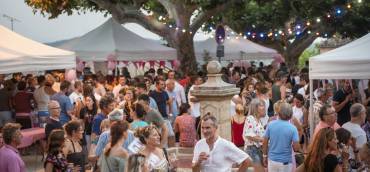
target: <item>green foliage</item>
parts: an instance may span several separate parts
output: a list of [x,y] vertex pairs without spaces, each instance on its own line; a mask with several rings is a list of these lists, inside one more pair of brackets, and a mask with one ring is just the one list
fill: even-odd
[[303,68],[305,66],[305,62],[309,60],[309,58],[317,55],[320,54],[319,46],[317,44],[312,47],[307,49],[300,55],[298,65],[299,68]]
[[[304,36],[308,30],[319,30],[326,33],[330,36],[336,32],[349,37],[359,37],[369,32],[370,28],[370,12],[369,14],[370,5],[369,1],[360,3],[356,1],[330,0],[319,0],[315,1],[311,0],[267,0],[263,1],[259,0],[250,0],[241,5],[236,5],[226,13],[222,15],[223,21],[236,31],[242,33],[249,32],[267,33],[271,32],[276,33],[279,29],[287,32],[287,28],[292,28],[293,34],[295,31],[295,26],[299,25],[303,28],[299,30],[302,34],[298,36],[294,34],[288,39],[293,39]],[[336,15],[335,11],[340,8],[342,12],[340,15]],[[319,16],[322,21],[316,25],[316,20]],[[348,2],[350,2],[351,8],[347,8]],[[305,22],[309,21],[311,25],[307,26]],[[327,18],[328,13],[332,17]],[[272,39],[279,39],[279,37],[277,38],[273,37]]]

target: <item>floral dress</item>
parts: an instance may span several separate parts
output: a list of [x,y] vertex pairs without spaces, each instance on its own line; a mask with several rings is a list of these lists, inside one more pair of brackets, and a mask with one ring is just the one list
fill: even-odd
[[[253,137],[258,136],[263,137],[265,132],[265,130],[261,120],[257,120],[253,115],[248,115],[246,118],[244,126],[243,133],[244,138],[248,136]],[[261,144],[260,142],[255,142],[248,139],[245,139],[245,146],[251,146],[253,145],[260,148]]]
[[65,172],[67,169],[68,164],[66,159],[62,153],[60,153],[56,155],[48,154],[45,161],[44,166],[45,168],[47,163],[51,163],[53,166],[53,172]]

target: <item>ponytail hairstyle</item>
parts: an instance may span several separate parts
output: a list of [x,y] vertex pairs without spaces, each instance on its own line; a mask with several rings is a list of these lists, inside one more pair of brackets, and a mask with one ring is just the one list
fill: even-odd
[[126,132],[127,132],[129,125],[126,121],[117,121],[113,123],[110,129],[110,144],[106,151],[104,152],[105,156],[109,156],[110,152],[112,147],[116,145],[119,140],[123,137],[123,133]]

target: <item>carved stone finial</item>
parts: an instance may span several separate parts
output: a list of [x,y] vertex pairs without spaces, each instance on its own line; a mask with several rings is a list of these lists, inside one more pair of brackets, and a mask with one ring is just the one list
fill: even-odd
[[208,75],[209,74],[216,74],[220,73],[222,68],[221,64],[217,61],[213,60],[214,61],[210,61],[207,66]]

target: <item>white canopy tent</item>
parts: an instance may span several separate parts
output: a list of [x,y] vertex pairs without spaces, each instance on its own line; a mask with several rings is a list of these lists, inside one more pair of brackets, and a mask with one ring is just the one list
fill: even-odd
[[[278,53],[276,50],[262,46],[240,36],[236,34],[231,29],[227,28],[225,41],[223,41],[224,49],[224,58],[221,59],[223,60],[229,61],[232,60],[273,60]],[[216,57],[217,44],[214,38],[210,38],[203,41],[195,41],[194,43],[195,53],[197,60],[202,61],[206,51],[212,57]],[[231,39],[227,39],[228,36]]]
[[0,26],[0,73],[3,74],[18,72],[42,71],[46,70],[61,69],[71,69],[76,67],[75,53],[59,49],[45,45],[22,36],[10,30],[3,26]]
[[333,50],[327,52],[316,56],[309,59],[310,68],[309,73],[310,79],[370,79],[370,33],[350,43]]
[[107,57],[111,55],[116,56],[117,60],[122,61],[138,61],[161,60],[175,60],[177,56],[176,50],[172,48],[161,45],[156,41],[143,38],[132,32],[126,29],[120,24],[116,22],[111,18],[95,29],[78,38],[74,38],[57,47],[64,49],[70,50],[76,52],[77,57],[84,61],[91,61],[98,62],[107,61]]
[[[368,34],[350,43],[335,49],[319,55],[313,57],[309,60],[310,94],[310,114],[312,114],[313,96],[313,79],[370,79],[370,32]],[[312,118],[310,118],[311,136],[313,131],[312,127],[313,125]],[[309,116],[312,117],[312,115]]]

